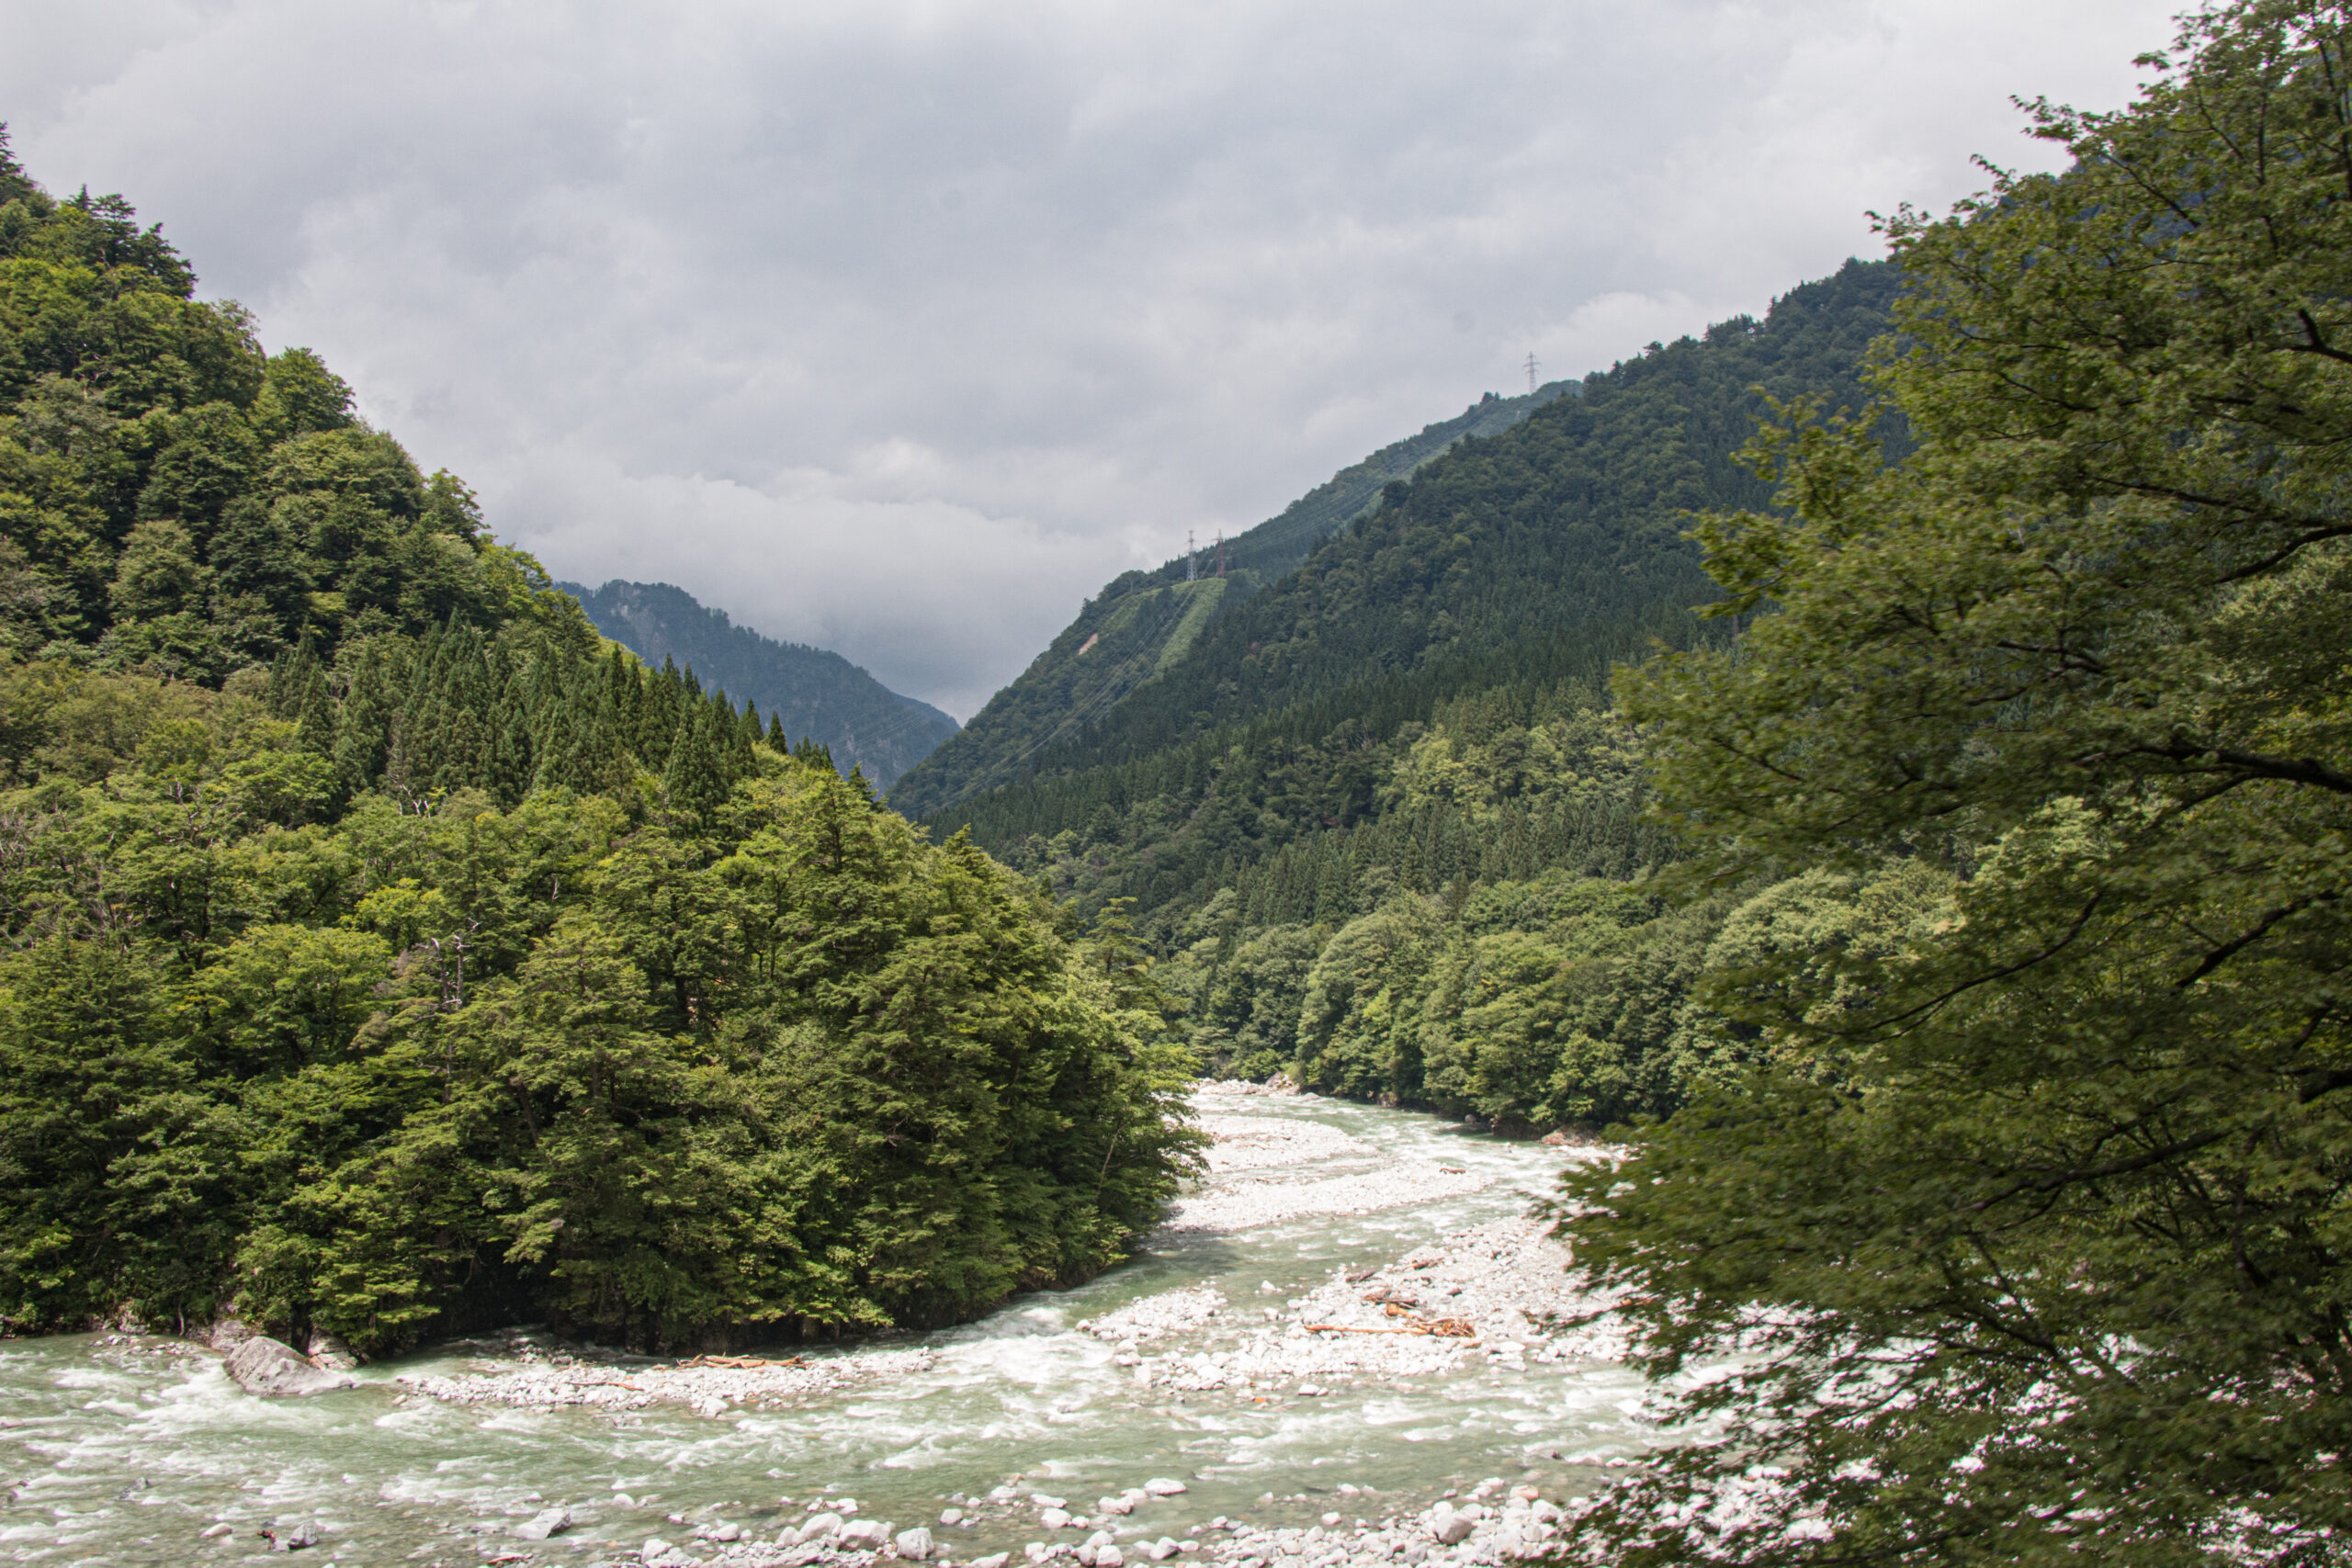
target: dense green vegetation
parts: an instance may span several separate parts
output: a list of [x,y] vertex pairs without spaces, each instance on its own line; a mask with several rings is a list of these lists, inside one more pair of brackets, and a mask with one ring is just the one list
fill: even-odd
[[958,728],[951,716],[922,702],[892,692],[836,652],[770,639],[671,585],[616,581],[593,590],[567,582],[556,586],[575,597],[604,635],[633,650],[647,663],[673,662],[691,669],[704,681],[756,705],[795,738],[807,738],[824,747],[841,768],[854,768],[878,788],[886,788]]
[[[1622,1290],[1664,1404],[1723,1440],[1685,1449],[1616,1495],[1582,1544],[1596,1563],[2339,1563],[2352,1504],[2343,1455],[2352,1398],[2346,1192],[2352,1188],[2352,931],[2346,845],[2352,840],[2352,524],[2345,504],[2352,444],[2352,26],[2340,6],[2258,0],[2197,15],[2139,105],[2109,117],[2037,106],[2037,124],[2075,156],[2064,175],[2007,178],[1946,221],[1905,212],[1891,229],[1910,287],[1879,362],[1919,446],[1892,465],[1866,434],[1804,410],[1759,448],[1788,511],[1716,518],[1706,536],[1727,615],[1769,609],[1736,649],[1658,660],[1619,684],[1629,714],[1648,727],[1660,794],[1718,883],[1797,864],[1893,941],[1773,941],[1709,978],[1710,1000],[1757,1031],[1755,1068],[1649,1131],[1628,1166],[1573,1184],[1578,1259]],[[1731,1375],[1672,1382],[1693,1365],[1736,1357]]]
[[[1028,776],[932,817],[936,829],[960,829],[1087,908],[1129,898],[1193,1045],[1212,1069],[1259,1077],[1281,1071],[1317,1087],[1536,1128],[1671,1111],[1707,1076],[1731,1069],[1754,1034],[1694,1000],[1695,976],[1746,941],[1777,894],[1768,874],[1686,908],[1652,881],[1677,852],[1671,836],[1646,818],[1639,744],[1602,711],[1612,661],[1715,636],[1690,609],[1720,593],[1684,534],[1691,508],[1766,503],[1770,487],[1733,459],[1774,396],[1861,406],[1860,364],[1898,285],[1892,267],[1858,263],[1781,299],[1765,321],[1733,321],[1600,375],[1494,436],[1463,441],[1387,490],[1377,509],[1321,543],[1295,573],[1202,621],[1172,659],[1168,626],[1209,583],[1168,582],[1124,593],[1069,661],[1134,659],[1152,665],[1124,697],[1021,762]],[[1050,671],[1030,691],[1096,701]]]
[[189,268],[117,197],[55,201],[0,157],[0,1331],[74,1328],[120,1314],[177,1325],[232,1310],[290,1337],[322,1328],[372,1351],[451,1327],[534,1316],[641,1346],[950,1318],[1104,1266],[1155,1219],[1190,1146],[1166,1112],[1185,1063],[1159,1033],[1156,995],[1116,918],[1093,937],[967,841],[933,845],[776,720],[608,647],[530,558],[496,545],[454,477],[423,478],[394,441],[352,418],[348,390],[304,350],[265,356],[235,307],[194,300]]
[[893,804],[915,816],[944,809],[985,790],[1021,779],[1043,747],[1074,735],[1183,656],[1211,616],[1296,569],[1320,540],[1378,505],[1386,484],[1403,479],[1465,438],[1497,435],[1555,398],[1581,390],[1577,383],[1550,383],[1525,396],[1505,399],[1491,393],[1453,419],[1434,423],[1344,468],[1267,522],[1148,572],[1126,571],[1106,587],[1026,670],[893,793]]

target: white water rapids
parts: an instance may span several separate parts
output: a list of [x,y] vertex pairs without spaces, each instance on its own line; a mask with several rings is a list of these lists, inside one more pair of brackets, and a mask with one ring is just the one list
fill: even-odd
[[[1442,1378],[1367,1379],[1311,1399],[1140,1387],[1113,1345],[1072,1326],[1153,1295],[1208,1282],[1248,1315],[1476,1224],[1521,1213],[1554,1182],[1563,1156],[1535,1145],[1495,1139],[1430,1116],[1313,1098],[1216,1096],[1205,1111],[1321,1123],[1310,1164],[1261,1165],[1240,1149],[1134,1260],[1072,1292],[1025,1295],[977,1324],[885,1342],[934,1352],[929,1368],[774,1407],[707,1416],[666,1402],[639,1410],[455,1404],[418,1396],[395,1379],[506,1371],[496,1339],[441,1346],[360,1371],[358,1387],[303,1399],[268,1401],[241,1393],[210,1351],[168,1340],[85,1335],[0,1343],[0,1562],[120,1564],[234,1562],[268,1549],[258,1529],[270,1520],[311,1523],[318,1562],[473,1564],[498,1559],[587,1565],[718,1513],[767,1529],[826,1489],[904,1529],[1008,1481],[1089,1500],[1158,1476],[1182,1477],[1190,1491],[1148,1504],[1151,1528],[1174,1531],[1218,1514],[1262,1524],[1303,1523],[1336,1506],[1351,1514],[1391,1512],[1489,1476],[1536,1483],[1554,1497],[1589,1491],[1604,1462],[1660,1440],[1633,1419],[1642,1393],[1635,1375],[1610,1362],[1487,1360]],[[947,1548],[963,1560],[1037,1538],[1030,1519],[984,1516]],[[564,1536],[519,1548],[512,1525],[548,1504],[569,1507],[578,1523]],[[1302,1186],[1329,1181],[1330,1202],[1410,1201],[1356,1213],[1319,1212]]]

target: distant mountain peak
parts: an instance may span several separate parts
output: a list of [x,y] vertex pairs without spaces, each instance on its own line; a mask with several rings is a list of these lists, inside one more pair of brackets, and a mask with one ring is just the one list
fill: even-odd
[[788,734],[822,742],[844,773],[854,767],[878,787],[886,788],[959,728],[953,717],[931,705],[891,690],[837,652],[769,637],[672,584],[613,580],[594,590],[570,582],[556,584],[579,601],[603,635],[654,665],[667,659],[692,669],[703,687],[723,689],[733,700],[756,702],[763,715],[778,716]]

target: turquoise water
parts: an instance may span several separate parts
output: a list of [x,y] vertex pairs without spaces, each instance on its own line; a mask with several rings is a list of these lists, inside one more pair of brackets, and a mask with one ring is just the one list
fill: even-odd
[[[1497,1178],[1482,1191],[1438,1203],[1360,1215],[1306,1217],[1240,1234],[1164,1236],[1148,1253],[1075,1291],[1024,1296],[972,1325],[888,1342],[934,1349],[935,1367],[888,1384],[869,1383],[783,1410],[744,1410],[707,1419],[671,1406],[625,1413],[453,1405],[402,1393],[399,1373],[498,1371],[494,1343],[452,1343],[362,1370],[360,1386],[305,1400],[266,1401],[242,1394],[210,1354],[168,1340],[87,1335],[0,1343],[0,1562],[128,1564],[232,1562],[266,1552],[265,1522],[310,1520],[321,1534],[311,1562],[472,1564],[521,1550],[537,1562],[590,1564],[653,1533],[682,1541],[695,1523],[721,1517],[774,1536],[789,1497],[854,1496],[862,1514],[909,1527],[1013,1477],[1091,1511],[1095,1497],[1161,1474],[1185,1478],[1189,1493],[1147,1505],[1122,1525],[1175,1533],[1215,1514],[1295,1524],[1329,1510],[1369,1518],[1487,1476],[1535,1480],[1555,1497],[1588,1489],[1597,1462],[1657,1440],[1632,1421],[1640,1382],[1622,1367],[1594,1363],[1469,1369],[1450,1379],[1344,1388],[1325,1398],[1249,1405],[1228,1394],[1137,1390],[1107,1345],[1069,1326],[1149,1293],[1215,1280],[1237,1305],[1276,1301],[1320,1284],[1337,1265],[1376,1265],[1450,1231],[1521,1212],[1557,1169],[1548,1150],[1477,1134],[1432,1117],[1329,1100],[1267,1098],[1219,1104],[1219,1111],[1328,1122],[1388,1156],[1446,1159]],[[1014,1546],[1039,1535],[1024,1511],[941,1534],[956,1558]],[[550,1503],[571,1508],[579,1526],[545,1544],[515,1541],[512,1524]],[[1240,1176],[1320,1179],[1375,1164],[1357,1156]],[[218,1520],[232,1525],[225,1538],[200,1538]]]

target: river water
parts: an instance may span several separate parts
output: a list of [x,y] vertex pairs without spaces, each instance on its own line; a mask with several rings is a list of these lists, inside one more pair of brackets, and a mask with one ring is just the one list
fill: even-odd
[[[1012,1478],[1089,1508],[1097,1495],[1162,1475],[1183,1477],[1191,1491],[1148,1506],[1152,1527],[1174,1531],[1219,1513],[1262,1524],[1300,1523],[1329,1509],[1376,1517],[1489,1476],[1534,1481],[1555,1498],[1589,1490],[1600,1464],[1658,1440],[1635,1422],[1640,1380],[1611,1363],[1545,1364],[1340,1389],[1323,1399],[1247,1402],[1136,1388],[1110,1346],[1071,1325],[1148,1294],[1211,1280],[1236,1304],[1282,1301],[1328,1280],[1334,1268],[1377,1265],[1460,1228],[1518,1213],[1555,1179],[1560,1158],[1539,1145],[1495,1139],[1431,1116],[1312,1098],[1256,1097],[1217,1110],[1325,1122],[1374,1151],[1220,1180],[1312,1179],[1434,1158],[1493,1179],[1480,1190],[1438,1201],[1354,1215],[1309,1215],[1237,1233],[1161,1235],[1146,1254],[1075,1291],[1023,1296],[979,1323],[892,1342],[934,1349],[933,1369],[887,1383],[870,1382],[783,1411],[738,1410],[712,1418],[668,1405],[631,1412],[452,1404],[402,1393],[398,1375],[500,1371],[495,1343],[447,1344],[362,1370],[360,1386],[308,1399],[271,1401],[243,1395],[210,1353],[174,1342],[89,1335],[0,1342],[0,1562],[128,1564],[234,1562],[266,1551],[262,1525],[304,1518],[319,1529],[318,1562],[476,1564],[518,1550],[510,1527],[546,1502],[572,1509],[575,1529],[527,1551],[535,1562],[587,1564],[715,1513],[773,1532],[785,1497],[854,1496],[862,1514],[909,1527]],[[960,1558],[1014,1546],[1038,1532],[1007,1519],[955,1534],[948,1549]]]

